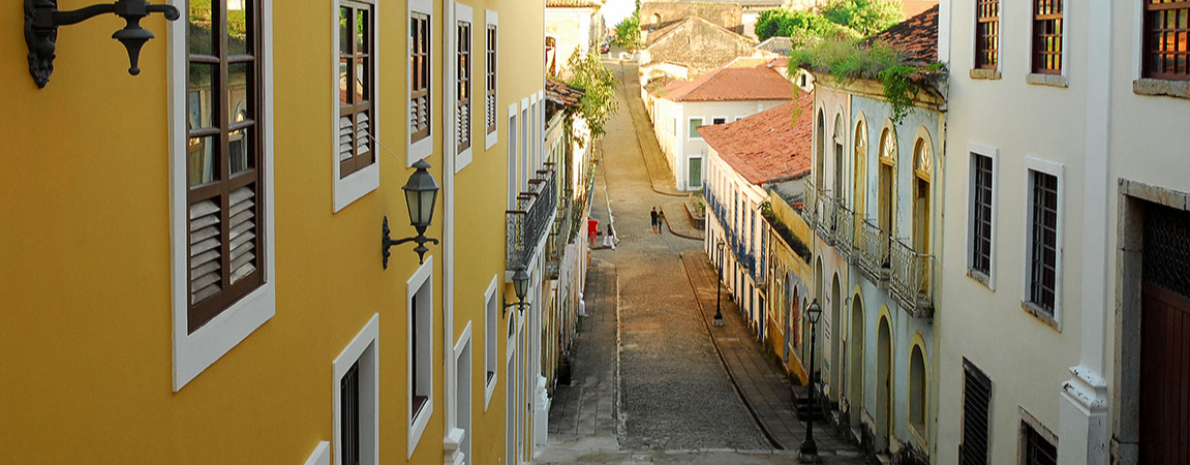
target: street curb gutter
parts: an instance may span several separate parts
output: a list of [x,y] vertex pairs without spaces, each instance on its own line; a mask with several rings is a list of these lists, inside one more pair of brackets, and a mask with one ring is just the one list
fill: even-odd
[[[669,215],[666,215],[666,221],[664,222],[667,229],[675,236],[686,239],[700,241],[700,242],[705,240],[704,238],[700,237],[693,236],[678,232],[673,229],[670,221],[669,220]],[[663,213],[665,209],[663,205],[662,209]]]
[[741,399],[749,412],[765,436],[773,446],[781,450],[789,449],[777,439],[775,435],[761,419],[758,413],[739,387],[736,377],[727,363],[714,334],[701,298],[698,295],[698,289],[684,260],[684,254],[679,254],[679,259],[686,274],[691,287],[695,294],[702,321],[714,348],[737,394]]

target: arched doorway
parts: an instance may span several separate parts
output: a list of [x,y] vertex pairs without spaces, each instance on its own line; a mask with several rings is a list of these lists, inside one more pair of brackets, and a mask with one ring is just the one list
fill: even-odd
[[851,348],[849,365],[850,371],[849,380],[850,426],[860,426],[863,405],[864,341],[864,315],[862,301],[857,296],[852,299],[851,332],[848,344]]
[[892,366],[892,351],[891,330],[887,319],[881,318],[879,326],[878,339],[877,394],[876,399],[877,405],[875,415],[875,447],[878,452],[885,451],[888,447],[888,440],[891,429],[892,409]]
[[829,374],[828,382],[830,387],[829,395],[832,401],[837,402],[841,400],[842,388],[844,381],[843,365],[845,358],[845,347],[842,342],[843,330],[841,310],[842,302],[839,275],[835,273],[832,280],[831,289],[830,315],[831,319],[826,329],[830,331],[829,342],[830,355],[828,364]]

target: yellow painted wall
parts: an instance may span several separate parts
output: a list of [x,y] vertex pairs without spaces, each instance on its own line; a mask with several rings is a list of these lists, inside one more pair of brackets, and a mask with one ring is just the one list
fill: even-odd
[[[38,90],[27,73],[20,7],[6,8],[0,18],[9,25],[0,44],[1,125],[6,132],[0,153],[0,335],[0,463],[218,463],[223,464],[304,463],[319,441],[333,440],[333,361],[374,314],[380,314],[380,454],[382,463],[406,463],[406,281],[419,266],[411,245],[396,246],[387,271],[380,268],[380,218],[389,215],[396,237],[412,236],[400,187],[413,171],[405,167],[407,15],[404,2],[381,2],[378,13],[380,188],[332,214],[332,7],[324,1],[277,2],[273,13],[274,117],[275,184],[276,315],[176,393],[172,388],[171,293],[167,28],[159,14],[142,23],[157,36],[142,51],[140,77],[128,76],[125,50],[109,36],[124,23],[109,15],[60,29],[54,75],[46,89]],[[483,408],[483,293],[494,274],[503,272],[506,124],[499,124],[500,142],[487,153],[478,149],[471,166],[458,175],[455,335],[472,321],[474,463],[500,463],[504,445],[504,343],[500,342],[501,381],[486,413]],[[508,104],[541,89],[542,11],[538,4],[522,0],[475,2],[477,52],[482,52],[483,9],[501,10],[501,118]],[[434,412],[411,463],[441,463],[444,416],[442,320],[434,321]],[[442,247],[432,245],[435,316],[442,314]],[[442,182],[442,119],[434,118],[433,175]],[[443,49],[435,49],[436,111],[441,116]],[[442,3],[435,2],[434,45],[442,44]],[[476,100],[475,141],[483,147],[482,100]],[[427,235],[442,238],[442,201]],[[482,90],[483,62],[477,60],[475,85]],[[81,8],[82,2],[62,1],[63,9]]]

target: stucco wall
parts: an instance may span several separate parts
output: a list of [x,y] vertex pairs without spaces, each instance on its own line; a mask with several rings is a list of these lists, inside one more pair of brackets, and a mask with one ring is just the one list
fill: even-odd
[[739,5],[730,3],[693,3],[655,2],[649,1],[641,4],[640,16],[642,29],[657,29],[689,17],[699,17],[719,26],[739,33],[743,32],[742,10]]
[[690,78],[696,78],[729,62],[733,59],[742,56],[751,56],[754,52],[755,42],[742,36],[735,35],[696,20],[672,32],[660,41],[648,47],[649,60],[653,62],[666,61],[682,64],[688,66]]

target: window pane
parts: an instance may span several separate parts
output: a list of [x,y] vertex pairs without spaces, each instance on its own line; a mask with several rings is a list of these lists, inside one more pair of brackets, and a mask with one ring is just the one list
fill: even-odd
[[236,122],[238,118],[251,119],[255,109],[251,105],[253,89],[253,84],[250,79],[251,74],[250,63],[236,63],[228,65],[228,109],[229,121]]
[[252,168],[254,163],[252,155],[253,151],[253,147],[250,141],[250,128],[243,128],[229,133],[229,157],[231,172],[233,176]]
[[217,72],[217,65],[191,63],[189,67],[187,108],[188,114],[188,129],[194,129],[207,128],[215,126],[212,115],[213,109],[216,105],[215,100],[216,95],[213,91],[214,79]]
[[367,87],[370,75],[370,71],[366,58],[356,58],[355,81],[355,96],[353,102],[357,103],[369,99],[369,95]]
[[211,5],[210,1],[194,0],[189,2],[189,32],[188,36],[189,44],[189,53],[193,55],[214,55],[214,51],[212,29],[212,20]]
[[350,47],[352,39],[352,36],[349,25],[350,25],[351,10],[345,7],[341,7],[339,10],[339,52],[346,55],[351,53]]
[[214,137],[189,138],[187,150],[187,162],[188,186],[193,187],[211,182],[216,179],[218,170],[216,154],[214,150],[216,142]]
[[252,24],[251,17],[252,11],[248,8],[252,2],[251,0],[227,0],[227,12],[228,46],[229,55],[248,55],[252,54],[251,49],[252,45],[249,38],[250,29]]
[[348,88],[348,75],[350,64],[350,58],[340,58],[339,63],[339,76],[340,104],[345,104],[350,103]]
[[369,36],[370,34],[368,20],[370,14],[368,10],[361,10],[357,12],[356,31],[356,43],[357,53],[365,54],[369,52]]

